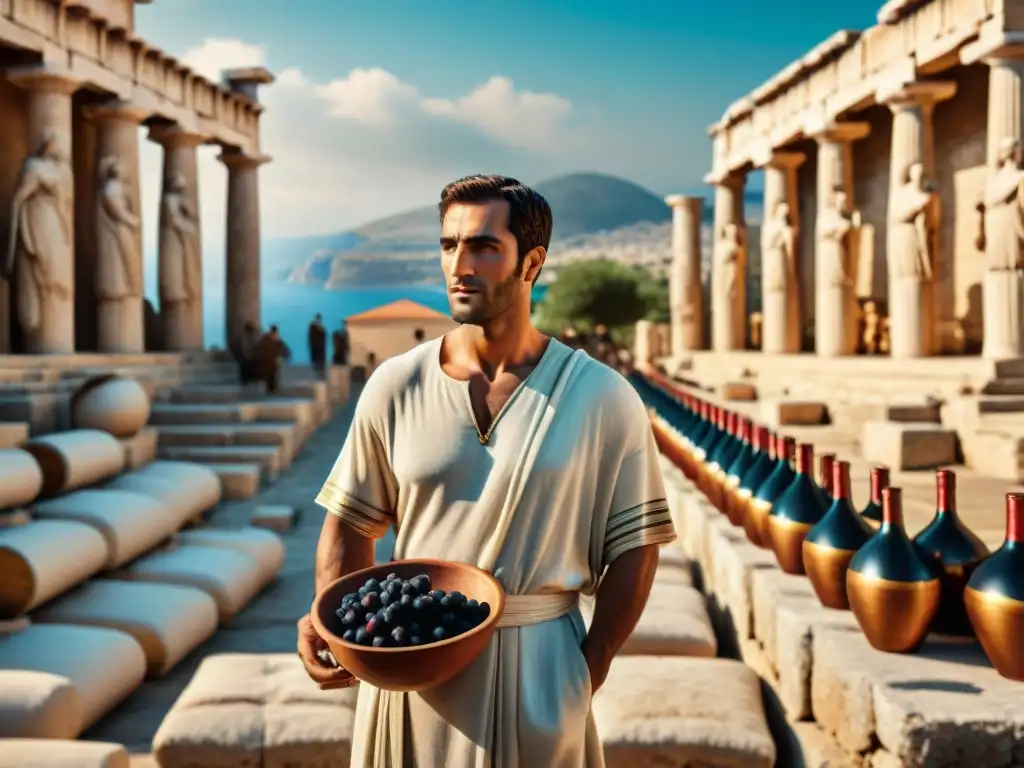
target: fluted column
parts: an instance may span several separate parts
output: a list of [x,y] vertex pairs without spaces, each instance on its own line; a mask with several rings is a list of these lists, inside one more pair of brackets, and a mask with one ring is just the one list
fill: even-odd
[[852,281],[857,269],[859,218],[854,212],[854,183],[852,143],[867,136],[871,127],[865,123],[826,122],[815,127],[812,134],[818,145],[816,188],[815,277],[815,351],[818,356],[831,357],[854,354],[857,346],[857,320],[855,291]]
[[[989,253],[993,248],[998,251],[1000,243],[1020,237],[1019,233],[999,232],[998,227],[1016,227],[1020,213],[1000,216],[983,210],[984,244],[986,266],[982,280],[983,326],[983,356],[990,359],[1024,358],[1024,270],[1007,268],[999,253]],[[989,66],[989,90],[987,120],[987,152],[988,181],[991,185],[1000,169],[1002,152],[1016,143],[1018,150],[1024,141],[1024,116],[1021,111],[1024,100],[1024,41],[1012,41],[1004,38],[988,39],[983,35],[977,43],[965,47],[960,55],[964,65],[982,61]],[[1009,200],[1008,207],[1017,208]]]
[[160,318],[164,348],[170,351],[202,350],[204,342],[201,227],[197,165],[197,147],[207,139],[204,135],[173,125],[150,129],[149,137],[163,147],[163,171],[159,222],[158,255]]
[[229,348],[241,339],[243,330],[248,322],[260,327],[261,321],[260,288],[260,213],[258,168],[270,160],[269,156],[226,152],[219,157],[228,170],[227,211],[226,322],[227,343]]
[[672,210],[672,258],[670,273],[671,348],[673,357],[679,357],[690,351],[701,349],[704,345],[703,304],[701,273],[701,235],[704,199],[698,196],[673,195],[665,198],[665,202]]
[[[895,358],[911,358],[931,355],[936,352],[937,320],[936,304],[942,248],[939,232],[941,207],[937,196],[923,209],[924,243],[905,213],[911,197],[909,192],[915,183],[912,177],[915,167],[919,168],[926,186],[933,184],[935,166],[933,124],[934,104],[954,96],[956,83],[939,81],[920,81],[880,90],[875,98],[889,107],[893,115],[890,162],[890,181],[886,249],[888,274],[890,354]],[[914,262],[925,261],[922,267],[913,267]]]
[[[744,210],[744,194],[746,174],[734,173],[710,179],[715,188],[714,226],[712,263],[711,302],[712,348],[716,351],[744,350],[745,346],[747,314],[746,310],[747,238]],[[730,247],[730,231],[738,238],[739,248]]]
[[[29,152],[15,196],[19,214],[11,222],[14,248],[13,301],[26,352],[33,354],[66,354],[75,352],[74,299],[74,180],[70,162],[72,141],[72,95],[80,83],[63,68],[49,63],[7,70],[7,79],[27,92],[27,119]],[[45,263],[46,273],[41,275],[37,264]],[[8,255],[6,242],[1,260],[6,261]]]
[[96,251],[97,257],[95,287],[97,303],[97,350],[106,353],[137,354],[145,351],[143,298],[144,294],[139,167],[139,125],[150,113],[130,102],[119,101],[90,107],[87,116],[96,123]]
[[806,159],[803,154],[787,152],[771,152],[764,164],[764,209],[762,226],[761,265],[762,309],[762,352],[797,354],[801,348],[800,295],[797,246],[800,223],[797,170]]

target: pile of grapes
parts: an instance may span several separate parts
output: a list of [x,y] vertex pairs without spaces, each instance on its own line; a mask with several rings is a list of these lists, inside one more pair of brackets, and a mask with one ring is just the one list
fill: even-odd
[[457,591],[447,592],[432,587],[429,575],[419,575],[407,580],[400,579],[396,574],[389,574],[382,582],[372,577],[356,592],[345,595],[336,614],[344,627],[343,640],[356,644],[377,647],[409,647],[433,643],[460,635],[481,624],[489,616],[490,608],[487,602],[479,603]]

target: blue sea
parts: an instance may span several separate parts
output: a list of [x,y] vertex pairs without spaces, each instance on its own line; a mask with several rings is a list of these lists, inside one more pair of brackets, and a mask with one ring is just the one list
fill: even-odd
[[[329,331],[334,330],[347,317],[402,299],[408,299],[447,314],[449,309],[447,296],[443,286],[390,286],[325,290],[319,287],[276,282],[265,282],[262,287],[261,310],[264,328],[276,323],[286,343],[292,348],[294,363],[308,363],[306,336],[308,325],[316,314],[320,313]],[[225,348],[225,308],[223,286],[207,284],[204,288],[204,334],[207,347]],[[538,286],[534,291],[534,301],[540,300],[546,291],[546,286]]]

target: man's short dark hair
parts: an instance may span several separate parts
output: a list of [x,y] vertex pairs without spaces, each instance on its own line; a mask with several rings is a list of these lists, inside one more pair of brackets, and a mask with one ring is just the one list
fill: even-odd
[[[441,222],[452,204],[470,204],[504,200],[508,202],[510,208],[508,228],[516,239],[518,248],[518,266],[521,270],[526,254],[538,247],[549,249],[553,226],[551,207],[542,195],[514,178],[497,175],[471,175],[447,184],[442,191],[438,207]],[[540,276],[539,270],[534,280]]]

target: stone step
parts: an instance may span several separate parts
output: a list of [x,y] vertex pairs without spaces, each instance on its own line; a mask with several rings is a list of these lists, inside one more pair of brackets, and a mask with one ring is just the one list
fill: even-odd
[[257,420],[279,422],[289,421],[297,423],[303,429],[303,437],[307,436],[317,424],[315,418],[317,410],[313,400],[301,398],[288,398],[271,396],[255,404],[257,408]]
[[158,457],[163,459],[194,462],[202,464],[257,464],[261,467],[263,479],[269,482],[276,480],[282,468],[290,461],[290,457],[284,457],[281,446],[162,446],[158,449]]
[[220,480],[223,491],[223,499],[230,500],[244,500],[256,497],[260,491],[261,468],[260,464],[244,462],[236,463],[204,462],[197,462],[215,472]]
[[987,395],[1017,395],[1024,396],[1024,377],[1017,377],[1013,378],[1007,378],[995,379],[986,384],[982,390],[982,394]]
[[293,455],[297,448],[298,426],[292,422],[250,422],[244,423],[165,425],[158,427],[160,447],[181,446],[283,446],[287,455]]
[[974,432],[961,433],[960,438],[960,447],[966,465],[985,475],[1018,483],[1024,482],[1024,425],[1015,434],[980,429]]
[[863,457],[898,471],[928,469],[958,464],[958,446],[957,433],[938,424],[904,423],[885,421],[870,421],[863,424],[860,447]]
[[154,425],[191,425],[253,422],[259,418],[260,412],[259,404],[253,403],[153,403],[151,410],[150,423]]
[[0,422],[0,449],[4,449],[15,448],[20,446],[29,439],[30,433],[30,424],[23,422]]
[[170,392],[170,401],[174,403],[191,404],[210,404],[235,403],[240,400],[251,399],[252,392],[238,384],[192,385],[178,388]]
[[998,396],[995,395],[991,396],[982,396],[977,399],[978,414],[991,413],[1005,413],[1024,412],[1024,396],[1018,396],[1008,395]]

